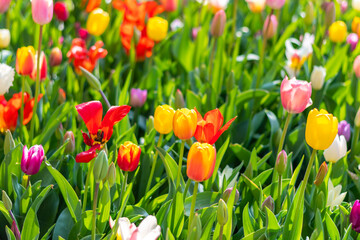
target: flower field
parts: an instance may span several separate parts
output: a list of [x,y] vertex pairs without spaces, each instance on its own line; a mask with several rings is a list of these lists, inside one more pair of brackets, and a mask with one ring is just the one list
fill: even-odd
[[280,239],[284,240],[315,239],[360,240],[360,43],[360,0],[159,0],[155,1],[137,0],[0,0],[0,239],[23,240],[45,239],[168,240],[235,240]]

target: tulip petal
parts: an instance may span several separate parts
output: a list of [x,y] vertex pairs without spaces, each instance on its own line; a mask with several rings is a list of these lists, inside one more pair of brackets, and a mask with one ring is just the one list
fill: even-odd
[[131,108],[130,106],[125,105],[121,106],[111,107],[105,115],[101,125],[102,130],[104,133],[104,139],[109,140],[113,132],[113,126],[124,118],[129,112]]
[[87,163],[97,156],[97,154],[96,150],[100,149],[102,147],[98,144],[94,146],[93,146],[88,150],[78,154],[76,157],[76,162],[81,163]]
[[215,135],[208,143],[211,145],[215,144],[215,143],[222,134],[224,132],[229,128],[232,123],[237,117],[236,115],[235,117],[228,121]]
[[209,111],[205,114],[204,119],[207,123],[212,123],[214,127],[214,128],[217,132],[221,127],[223,123],[223,116],[219,110],[218,109],[214,109],[214,110]]
[[102,116],[103,112],[103,108],[101,102],[99,101],[91,101],[89,102],[83,103],[76,106],[76,109],[82,118],[85,123],[90,134],[97,134],[98,130],[100,129]]

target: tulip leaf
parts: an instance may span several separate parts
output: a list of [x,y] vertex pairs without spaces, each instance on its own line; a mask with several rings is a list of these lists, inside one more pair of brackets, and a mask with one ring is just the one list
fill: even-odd
[[[195,209],[199,209],[198,210],[208,207],[218,202],[221,196],[221,194],[217,192],[207,191],[205,192],[201,192],[197,194]],[[191,197],[187,197],[185,201],[185,215],[188,216],[190,215],[191,203],[192,197],[190,196]]]
[[268,208],[266,206],[266,234],[267,238],[272,239],[277,239],[277,235],[280,229],[280,226],[276,217],[272,211]]
[[243,222],[244,235],[247,236],[254,232],[255,230],[254,226],[254,222],[255,220],[250,216],[249,207],[249,203],[247,203],[243,210],[242,214]]
[[6,209],[3,202],[1,200],[0,203],[0,210],[4,217],[5,217],[9,224],[12,224],[12,220],[8,210]]
[[325,218],[326,228],[329,235],[332,240],[340,240],[340,235],[338,230],[335,224],[327,212],[326,211]]
[[7,239],[10,240],[16,240],[16,238],[14,234],[10,228],[6,225],[5,227]]
[[101,190],[101,192],[98,204],[98,210],[97,210],[100,215],[98,218],[97,224],[97,228],[99,232],[103,232],[109,220],[110,215],[111,201],[110,191],[108,182],[105,182]]
[[180,236],[182,232],[184,225],[184,209],[183,194],[179,191],[177,191],[176,195],[173,199],[167,218],[167,223],[177,240]]
[[269,93],[269,92],[265,90],[259,89],[253,90],[255,89],[251,89],[238,94],[236,101],[236,105],[239,110],[244,104],[252,99],[256,99],[254,100],[259,101],[261,100],[256,98],[261,98],[261,99],[270,94]]
[[[244,240],[256,240],[261,239],[261,237],[265,234],[266,230],[265,226],[264,228],[262,228],[256,231],[251,233],[248,235],[247,235],[243,238],[241,239]],[[283,239],[285,239],[284,237]]]
[[347,240],[352,239],[350,236],[352,225],[351,223],[346,230],[346,231],[342,239],[343,240]]
[[124,85],[121,90],[120,97],[118,103],[118,105],[122,105],[127,104],[129,100],[129,96],[128,92],[130,84],[132,77],[132,69],[128,74],[126,78],[125,84]]
[[201,240],[206,240],[211,239],[210,236],[212,232],[213,228],[213,225],[216,220],[217,214],[217,207],[215,206],[211,206],[207,208],[204,208],[200,215],[201,219],[202,227],[202,233]]

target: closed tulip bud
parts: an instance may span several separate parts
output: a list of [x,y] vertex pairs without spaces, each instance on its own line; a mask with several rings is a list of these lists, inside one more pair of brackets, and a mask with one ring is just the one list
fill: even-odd
[[63,2],[56,2],[54,6],[54,12],[58,20],[62,21],[66,21],[67,20],[69,16],[69,12],[65,3]]
[[273,212],[274,210],[274,201],[272,197],[270,196],[268,196],[263,202],[261,208],[262,206],[262,210],[264,211],[266,210],[265,207],[266,207]]
[[218,204],[217,213],[217,217],[218,223],[222,226],[223,226],[227,223],[228,219],[228,211],[227,206],[224,200],[222,199],[220,199]]
[[350,139],[351,132],[351,128],[349,123],[346,121],[344,120],[340,122],[338,126],[338,134],[339,136],[343,135],[345,137],[346,141],[349,141]]
[[171,107],[168,105],[161,105],[156,108],[154,116],[154,126],[157,132],[159,132],[161,134],[166,134],[170,133],[173,129],[173,119],[175,112],[175,110]]
[[128,141],[121,145],[119,149],[117,161],[119,168],[123,170],[124,171],[134,171],[138,166],[140,158],[141,150],[141,148],[135,144],[129,141]]
[[283,175],[284,171],[285,172],[287,164],[287,155],[285,151],[283,150],[278,154],[275,166],[275,168],[279,175]]
[[178,1],[176,0],[161,0],[162,6],[163,6],[165,11],[168,12],[172,12],[176,10],[178,5]]
[[328,28],[335,20],[336,11],[335,10],[335,6],[333,2],[324,2],[322,5],[323,10],[324,8],[325,14],[325,27]]
[[360,11],[360,0],[352,0],[352,8],[358,11]]
[[311,75],[310,79],[312,88],[316,90],[320,90],[323,86],[326,74],[326,70],[324,67],[318,66],[314,66],[314,68],[311,74]]
[[102,181],[107,175],[108,169],[109,167],[107,154],[106,154],[105,150],[102,150],[98,155],[95,160],[94,165],[93,172],[95,181],[98,182]]
[[274,9],[278,9],[282,8],[285,3],[285,0],[267,0],[266,3],[270,8]]
[[281,101],[284,108],[287,112],[292,113],[299,113],[303,112],[306,108],[312,104],[311,95],[312,91],[311,84],[305,81],[296,80],[295,78],[288,80],[287,75],[282,82],[280,89]]
[[188,236],[187,240],[199,240],[201,239],[202,231],[201,219],[197,212],[196,214],[195,212],[194,218],[192,219],[190,229],[188,231]]
[[356,127],[360,127],[360,108],[359,108],[355,117],[354,123]]
[[353,69],[357,78],[360,78],[360,55],[358,55],[355,59],[353,65]]
[[131,93],[130,100],[130,105],[133,107],[142,107],[146,101],[147,97],[147,90],[144,90],[132,88],[130,92]]
[[35,23],[42,25],[49,23],[52,19],[53,15],[53,0],[32,0],[31,5],[32,3],[32,16]]
[[268,39],[273,37],[275,34],[277,29],[278,23],[276,16],[273,14],[272,14],[268,16],[267,17],[264,23],[262,32],[264,37],[264,38]]
[[42,146],[40,145],[34,145],[29,150],[25,144],[23,151],[21,162],[21,168],[24,173],[28,175],[33,175],[37,173],[40,169],[41,164],[43,161],[45,157],[44,150]]
[[168,21],[160,17],[153,17],[149,19],[147,23],[146,32],[149,38],[154,41],[157,42],[158,42],[166,38],[168,29]]
[[74,135],[72,131],[67,131],[64,135],[64,141],[69,140],[69,141],[65,148],[65,153],[69,154],[74,152],[75,150],[75,140]]
[[2,14],[7,11],[11,2],[11,0],[1,0],[0,3],[0,13]]
[[6,130],[6,132],[4,144],[4,154],[7,155],[11,150],[15,148],[15,143],[11,133],[10,130]]
[[108,13],[104,11],[100,8],[97,8],[90,13],[87,20],[86,27],[87,31],[91,34],[95,36],[99,36],[103,34],[105,31],[110,21],[110,18]]
[[175,107],[176,109],[180,109],[185,107],[185,101],[182,93],[178,88],[175,94]]
[[195,142],[191,147],[188,154],[187,165],[187,175],[191,180],[199,182],[204,181],[208,179],[212,176],[214,170],[216,159],[216,150],[211,144]]
[[10,42],[10,31],[7,29],[0,29],[0,48],[7,48],[9,46]]
[[216,38],[217,38],[223,35],[224,30],[226,21],[226,15],[224,11],[225,10],[219,10],[215,15],[212,22],[210,31],[212,36]]
[[107,179],[109,183],[110,187],[111,187],[115,184],[116,180],[116,171],[115,164],[112,162],[109,167],[107,175]]
[[141,36],[141,31],[139,31],[139,29],[135,26],[134,25],[133,38],[135,46],[137,46],[140,40]]
[[340,6],[341,12],[344,14],[347,10],[348,6],[348,2],[346,0],[342,0],[344,1],[341,1]]
[[337,21],[333,23],[332,23],[330,27],[329,28],[329,39],[333,42],[337,43],[341,43],[345,41],[347,36],[347,28],[346,24],[342,21]]
[[2,199],[4,206],[5,207],[7,211],[11,211],[12,209],[12,202],[8,195],[7,194],[3,189],[2,192]]
[[346,42],[351,45],[350,46],[351,51],[355,50],[356,47],[359,39],[358,35],[355,33],[350,33],[347,37],[346,41],[348,41]]
[[[222,198],[223,198],[225,202],[227,202],[233,189],[233,187],[229,188],[227,188],[224,192],[222,196]],[[240,195],[238,190],[236,188],[235,199],[235,204],[239,199]]]
[[356,200],[353,205],[350,214],[350,222],[352,225],[352,229],[357,232],[360,233],[360,204],[359,200]]
[[308,1],[305,8],[305,14],[304,21],[307,25],[311,25],[314,19],[314,6],[312,2],[310,1]]
[[327,166],[326,162],[323,162],[320,167],[318,171],[317,175],[315,179],[314,184],[319,187],[322,183],[326,175],[328,170],[328,166]]
[[305,138],[308,145],[317,150],[324,150],[330,147],[334,140],[337,134],[338,130],[338,122],[337,118],[330,114],[325,110],[321,109],[319,112],[318,109],[314,108],[309,112],[306,125]]
[[330,146],[330,147],[325,150],[324,151],[323,155],[324,153],[325,160],[329,162],[336,163],[337,161],[345,156],[347,151],[347,143],[345,138],[342,134],[339,138],[339,134],[338,136],[337,134],[333,142]]
[[62,54],[61,50],[57,47],[56,47],[52,49],[50,55],[50,66],[52,67],[60,65],[62,61]]
[[11,227],[11,231],[14,233],[15,237],[16,240],[20,240],[21,239],[21,235],[17,225],[15,221],[13,219]]
[[66,95],[65,91],[61,88],[59,88],[58,93],[58,102],[59,104],[63,104],[66,100]]
[[193,137],[194,136],[197,125],[197,115],[194,109],[190,110],[186,108],[182,108],[177,110],[176,111],[173,118],[173,129],[175,136],[182,140],[187,140]]
[[16,72],[21,75],[30,75],[33,71],[35,67],[35,49],[31,46],[27,46],[29,47],[22,47],[17,50],[16,59]]

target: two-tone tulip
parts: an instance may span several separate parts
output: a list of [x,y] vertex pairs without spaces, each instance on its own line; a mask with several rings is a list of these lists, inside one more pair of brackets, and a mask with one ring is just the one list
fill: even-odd
[[166,38],[168,30],[168,21],[160,17],[153,17],[149,19],[147,23],[146,30],[147,36],[152,40],[156,42],[158,42]]
[[267,0],[266,3],[270,8],[274,9],[278,9],[282,8],[285,3],[285,0]]
[[[40,81],[42,81],[46,79],[47,75],[47,62],[46,57],[43,51],[42,51],[40,55]],[[37,61],[34,62],[34,67],[32,73],[30,74],[30,78],[34,80],[36,79],[37,73]],[[37,52],[35,55],[35,59],[37,59]]]
[[360,55],[358,55],[355,59],[353,65],[353,69],[355,73],[356,77],[360,78]]
[[37,173],[40,169],[41,164],[43,161],[45,156],[43,147],[40,145],[35,145],[28,149],[27,146],[24,146],[23,151],[23,153],[21,161],[21,168],[24,173],[28,175],[33,175]]
[[166,105],[161,105],[156,108],[154,116],[154,127],[158,133],[159,132],[161,134],[166,134],[170,133],[173,129],[173,119],[175,112],[175,110],[171,107],[170,106],[165,104]]
[[53,14],[53,0],[32,0],[31,5],[32,3],[32,16],[35,23],[42,25],[44,25],[48,23],[52,20]]
[[190,110],[186,108],[182,108],[177,110],[176,111],[173,118],[173,129],[175,136],[182,140],[187,140],[193,137],[195,133],[197,126],[197,116],[196,111],[192,109]]
[[98,8],[94,10],[89,14],[86,25],[87,31],[91,34],[95,36],[99,36],[103,34],[105,31],[110,21],[110,18],[108,13],[104,11],[100,8]]
[[276,16],[274,14],[270,14],[272,15],[267,16],[264,23],[262,32],[264,37],[264,38],[268,39],[273,37],[275,34],[278,26],[278,22]]
[[7,29],[0,29],[0,49],[3,48],[5,48],[9,46],[10,42],[10,31]]
[[23,75],[30,75],[33,71],[35,68],[35,49],[31,46],[27,46],[29,47],[22,47],[17,50],[16,59],[16,70],[18,74]]
[[134,171],[138,166],[140,158],[141,150],[141,148],[135,144],[129,141],[126,141],[125,143],[120,146],[118,154],[117,163],[120,169],[124,171]]
[[50,66],[52,67],[60,65],[62,61],[62,54],[61,50],[57,47],[56,47],[52,49],[50,55]]

